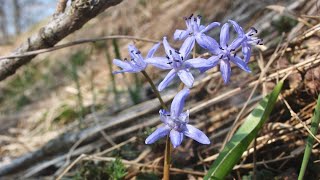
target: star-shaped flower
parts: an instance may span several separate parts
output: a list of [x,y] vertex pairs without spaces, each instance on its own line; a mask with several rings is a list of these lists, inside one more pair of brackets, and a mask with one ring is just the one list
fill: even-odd
[[[126,72],[133,73],[140,72],[146,68],[147,66],[147,64],[142,56],[140,51],[133,45],[129,45],[128,47],[129,53],[131,57],[131,60],[124,59],[124,61],[118,59],[114,59],[113,62],[115,65],[121,68],[123,69],[121,70],[112,72],[114,73],[114,74]],[[154,54],[159,47],[161,43],[157,43],[150,49],[146,57],[146,61],[148,58],[152,58]]]
[[[247,65],[247,63],[238,56],[236,55],[235,50],[240,47],[240,46],[243,42],[246,39],[243,37],[239,37],[234,40],[230,45],[228,45],[229,39],[229,24],[225,23],[222,28],[220,34],[220,45],[214,40],[210,40],[210,46],[208,50],[214,55],[207,60],[212,62],[213,67],[220,63],[220,72],[221,72],[224,83],[228,83],[231,75],[231,67],[230,62],[234,63],[236,65],[243,70],[247,72],[251,72],[251,71]],[[202,68],[201,71],[203,72],[211,68]]]
[[166,57],[155,57],[144,60],[149,64],[151,64],[158,68],[167,70],[171,69],[163,81],[159,84],[158,89],[160,91],[167,87],[170,82],[178,75],[181,80],[187,87],[191,88],[194,82],[194,78],[190,71],[190,68],[197,68],[195,69],[211,67],[212,66],[212,62],[202,58],[187,59],[194,45],[194,41],[190,42],[193,39],[187,39],[182,45],[179,51],[172,48],[169,44],[166,37],[163,38],[163,43],[166,55]]
[[208,49],[208,41],[210,41],[211,37],[207,36],[205,33],[214,28],[221,25],[220,24],[219,22],[213,22],[211,23],[207,26],[200,25],[201,17],[200,15],[196,16],[196,17],[191,14],[191,16],[187,18],[185,18],[185,20],[187,28],[188,29],[184,30],[177,29],[174,34],[174,39],[176,40],[180,40],[185,39],[191,43],[195,41],[202,47],[206,49]]
[[201,131],[188,123],[189,121],[189,111],[182,112],[184,107],[186,97],[189,95],[190,91],[189,89],[185,88],[176,95],[172,101],[170,113],[163,109],[159,111],[160,115],[160,120],[165,124],[158,128],[150,135],[149,135],[145,141],[146,144],[151,144],[163,137],[170,134],[170,139],[172,144],[174,148],[178,147],[182,142],[184,135],[195,140],[200,143],[205,144],[210,144],[209,138]]
[[236,22],[232,20],[229,20],[229,21],[233,26],[239,37],[245,38],[244,39],[242,43],[242,53],[244,56],[244,60],[246,63],[249,62],[251,54],[251,46],[254,45],[262,45],[263,43],[263,39],[260,39],[254,36],[258,31],[253,27],[251,27],[249,31],[246,34],[244,31],[242,27]]

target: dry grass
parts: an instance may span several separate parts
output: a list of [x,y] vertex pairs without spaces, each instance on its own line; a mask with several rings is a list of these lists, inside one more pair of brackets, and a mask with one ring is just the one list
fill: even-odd
[[[158,40],[167,35],[172,43],[173,30],[185,27],[182,17],[194,13],[201,13],[207,23],[211,21],[225,21],[229,18],[236,19],[248,27],[252,25],[259,29],[266,43],[254,51],[250,63],[254,73],[248,75],[234,68],[231,83],[227,86],[223,85],[219,72],[215,69],[198,79],[187,103],[191,113],[191,122],[207,133],[213,143],[209,146],[201,146],[190,140],[185,140],[182,145],[173,152],[173,174],[181,174],[177,178],[194,179],[202,177],[222,146],[228,132],[236,129],[262,96],[269,92],[278,80],[291,73],[285,82],[285,89],[282,94],[283,100],[278,103],[270,119],[257,139],[256,165],[259,173],[265,176],[270,173],[281,178],[295,179],[301,162],[305,138],[308,134],[306,127],[310,125],[310,120],[315,104],[315,98],[320,89],[319,82],[319,15],[317,1],[281,1],[267,9],[268,2],[242,1],[179,1],[166,1],[162,0],[148,1],[129,0],[111,9],[91,21],[79,31],[68,37],[62,43],[86,37],[94,37],[117,34],[130,35]],[[111,41],[99,48],[92,44],[80,45],[41,55],[15,75],[0,84],[1,106],[0,123],[4,125],[0,130],[0,156],[1,164],[8,164],[13,159],[42,147],[49,141],[66,132],[82,132],[85,128],[89,132],[76,141],[73,147],[28,166],[20,175],[29,176],[39,176],[38,172],[48,176],[72,176],[80,169],[84,161],[114,161],[113,154],[108,151],[116,149],[129,171],[127,179],[135,177],[141,172],[152,172],[161,175],[163,141],[152,146],[144,146],[145,131],[159,124],[157,113],[159,105],[156,100],[150,100],[147,94],[149,85],[143,85],[142,99],[147,102],[129,108],[132,104],[126,91],[128,84],[132,84],[134,76],[116,76],[118,90],[122,91],[119,101],[122,105],[114,109],[114,96],[110,89],[108,66],[105,56],[106,49],[113,55]],[[81,51],[87,54],[85,64],[77,69],[81,87],[80,89],[86,111],[82,124],[83,129],[79,129],[78,117],[74,110],[78,110],[79,106],[77,99],[78,90],[68,71],[71,57]],[[239,179],[253,170],[253,144],[250,149],[244,153],[241,162],[235,167],[231,176]],[[133,41],[118,40],[122,57],[128,56],[126,46]],[[164,74],[152,68],[147,70],[157,82]],[[136,45],[145,53],[152,44],[135,41]],[[166,102],[170,102],[176,90],[171,90],[164,93]],[[313,158],[319,157],[318,144],[314,145]],[[122,151],[131,151],[137,154],[130,158]],[[24,79],[26,71],[30,71],[33,79]],[[320,174],[310,171],[308,176],[313,177]],[[17,86],[17,76],[22,79]],[[114,141],[117,145],[112,145],[110,138]],[[271,67],[265,69],[269,61]],[[92,134],[96,135],[94,139],[90,138]],[[314,167],[318,168],[318,163],[314,163]],[[180,43],[173,43],[177,48]],[[127,141],[132,136],[134,140]],[[216,37],[216,32],[211,33]],[[94,112],[92,107],[97,107]]]

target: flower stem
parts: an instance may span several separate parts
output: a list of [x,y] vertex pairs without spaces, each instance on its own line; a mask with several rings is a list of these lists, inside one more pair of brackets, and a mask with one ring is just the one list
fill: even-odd
[[[164,180],[169,180],[170,173],[171,157],[171,144],[169,135],[167,135],[166,142],[164,160],[163,177]],[[168,109],[163,100],[159,92],[153,82],[149,75],[145,72],[147,71],[141,71],[142,73],[145,77],[149,83],[155,94],[159,100],[162,107],[164,109],[168,110]]]
[[170,174],[171,158],[171,151],[172,153],[171,149],[172,149],[169,135],[167,135],[166,140],[165,152],[163,174],[163,180],[169,180],[170,178]]
[[162,107],[164,109],[168,110],[168,109],[163,100],[161,97],[161,96],[155,85],[150,77],[146,72],[147,71],[141,71],[142,73],[145,77],[149,83],[151,87],[153,90],[153,91],[159,100]]

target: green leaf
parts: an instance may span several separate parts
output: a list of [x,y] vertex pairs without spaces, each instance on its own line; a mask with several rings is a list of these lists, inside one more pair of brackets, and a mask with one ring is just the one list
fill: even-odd
[[[313,142],[314,144],[314,139],[312,135],[310,133],[307,139],[307,141],[302,163],[299,175],[298,180],[302,180],[304,176],[307,166],[310,156],[312,150]],[[311,121],[311,128],[310,130],[313,135],[316,135],[320,121],[320,111],[319,113],[320,107],[320,94],[318,97],[317,103],[314,114]]]
[[261,100],[258,106],[254,109],[241,126],[226,145],[210,168],[208,172],[204,178],[205,180],[212,179],[218,179],[216,180],[224,179],[230,172],[240,159],[243,153],[248,147],[254,138],[255,138],[272,111],[282,87],[283,83],[282,81],[277,84],[272,93],[267,96]]

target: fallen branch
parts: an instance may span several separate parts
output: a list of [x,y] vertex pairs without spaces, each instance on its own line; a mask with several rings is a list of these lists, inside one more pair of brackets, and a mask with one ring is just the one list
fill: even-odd
[[[38,32],[34,34],[30,37],[15,50],[11,54],[22,54],[26,52],[40,49],[52,47],[61,40],[70,34],[79,29],[87,22],[102,12],[106,9],[112,6],[119,4],[123,0],[109,0],[93,1],[73,0],[69,9],[68,7],[66,12],[60,15],[54,16],[52,20],[45,26],[41,28]],[[30,56],[18,58],[10,59],[5,59],[0,62],[0,80],[3,80],[7,77],[15,73],[18,68],[27,63],[31,61],[36,55],[30,55]]]

